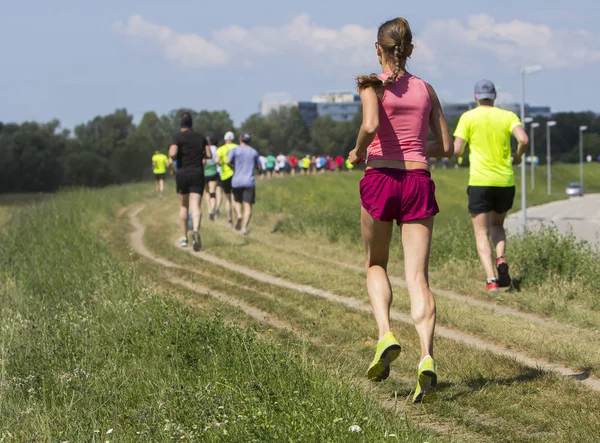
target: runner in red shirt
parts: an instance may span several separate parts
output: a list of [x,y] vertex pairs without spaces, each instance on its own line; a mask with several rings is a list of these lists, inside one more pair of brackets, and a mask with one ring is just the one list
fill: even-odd
[[337,156],[335,160],[335,162],[337,166],[339,173],[340,171],[341,173],[344,162],[344,158],[341,156]]
[[298,164],[298,158],[295,156],[290,156],[289,158],[289,162],[291,169],[291,173],[294,177],[296,175]]

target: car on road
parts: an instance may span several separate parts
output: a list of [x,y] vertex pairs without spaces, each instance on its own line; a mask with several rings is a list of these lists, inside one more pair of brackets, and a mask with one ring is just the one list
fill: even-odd
[[570,197],[583,196],[583,189],[580,183],[578,182],[572,182],[574,183],[569,183],[566,188],[566,193],[567,197]]

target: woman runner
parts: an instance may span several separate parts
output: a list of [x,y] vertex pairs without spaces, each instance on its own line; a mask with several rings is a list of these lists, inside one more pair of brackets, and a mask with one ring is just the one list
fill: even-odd
[[[435,302],[428,283],[428,266],[434,217],[439,212],[434,193],[435,187],[428,170],[427,157],[451,157],[453,150],[452,141],[436,94],[431,86],[406,71],[406,63],[413,51],[411,28],[405,18],[397,18],[380,25],[375,49],[383,71],[380,75],[361,76],[356,79],[363,106],[363,120],[355,148],[349,155],[350,162],[357,166],[367,155],[367,169],[360,185],[362,206],[361,223],[366,255],[367,287],[379,332],[379,340],[374,358],[366,375],[372,381],[383,381],[389,376],[391,362],[399,356],[401,347],[390,330],[390,314],[392,292],[387,273],[387,267],[394,220],[400,225],[402,238],[407,286],[411,302],[411,314],[420,340],[421,354],[417,375],[418,380],[412,402],[433,401],[437,382],[436,366],[433,357],[433,339],[436,315]],[[436,141],[427,146],[428,127],[431,129]]]

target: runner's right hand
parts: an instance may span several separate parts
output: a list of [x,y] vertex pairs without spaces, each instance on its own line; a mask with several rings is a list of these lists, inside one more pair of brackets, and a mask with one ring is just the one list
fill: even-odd
[[348,156],[348,160],[355,166],[356,166],[361,163],[364,159],[364,155],[358,155],[358,152],[357,147],[350,152]]

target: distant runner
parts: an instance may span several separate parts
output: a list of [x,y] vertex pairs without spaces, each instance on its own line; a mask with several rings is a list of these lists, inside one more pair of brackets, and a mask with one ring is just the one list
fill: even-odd
[[344,162],[344,158],[341,156],[337,156],[335,159],[336,167],[337,165],[338,172],[341,172],[343,168]]
[[217,212],[217,185],[219,178],[218,168],[215,160],[217,156],[217,148],[213,143],[213,139],[207,136],[207,142],[211,152],[211,158],[206,161],[204,166],[205,184],[205,192],[204,192],[207,203],[209,216],[210,220],[213,221]]
[[295,156],[291,156],[289,157],[289,161],[291,173],[294,177],[297,173],[298,165],[298,158]]
[[266,157],[261,155],[260,157],[259,155],[259,160],[261,167],[260,174],[261,180],[265,180],[264,179],[267,173],[267,159]]
[[279,177],[283,177],[287,171],[287,160],[284,154],[280,153],[276,158],[276,166],[277,174]]
[[194,251],[199,251],[201,247],[201,239],[199,233],[201,214],[201,205],[202,195],[205,187],[204,172],[204,159],[211,159],[211,152],[208,144],[204,136],[192,130],[192,118],[189,113],[185,112],[180,115],[180,124],[181,132],[173,136],[169,151],[170,158],[177,161],[176,186],[180,202],[179,215],[181,232],[180,247],[188,247],[187,233],[188,229],[188,212],[192,213],[192,235]]
[[[224,136],[225,145],[220,146],[217,150],[216,164],[221,166],[220,179],[217,185],[220,187],[225,200],[226,208],[226,212],[228,219],[228,225],[233,228],[232,199],[232,185],[231,185],[233,174],[233,170],[226,162],[227,156],[231,150],[237,148],[237,144],[233,143],[234,137],[235,139],[233,132],[229,131]],[[220,202],[217,202],[217,212],[220,211]]]
[[251,138],[250,134],[244,133],[240,138],[240,146],[234,150],[230,151],[227,158],[227,164],[235,164],[235,171],[232,183],[235,209],[237,220],[235,228],[241,231],[244,235],[248,234],[248,227],[252,214],[252,206],[255,202],[256,196],[254,170],[261,168],[258,152],[249,145]]
[[[363,120],[354,150],[349,153],[349,159],[355,166],[368,154],[366,172],[360,184],[362,206],[361,223],[366,255],[367,286],[374,314],[379,330],[379,340],[374,358],[367,372],[367,377],[374,382],[389,378],[390,363],[399,356],[401,348],[390,329],[390,312],[392,300],[392,290],[387,273],[387,268],[394,221],[400,226],[404,254],[406,281],[411,304],[411,313],[420,341],[421,353],[413,402],[434,400],[437,383],[437,372],[433,354],[434,331],[436,319],[435,301],[428,284],[428,267],[434,216],[439,212],[434,191],[435,187],[428,169],[427,156],[452,156],[452,142],[438,98],[430,85],[405,71],[406,62],[413,52],[412,35],[408,22],[403,18],[396,18],[381,25],[378,31],[376,49],[383,73],[379,75],[360,76],[357,80],[363,107]],[[427,143],[428,129],[432,132],[435,142]]]
[[152,162],[153,172],[155,177],[156,183],[156,190],[158,199],[163,199],[164,182],[168,166],[169,166],[169,158],[163,153],[157,150],[152,158]]
[[268,154],[266,158],[267,162],[266,161],[267,175],[268,178],[272,178],[275,169],[276,163],[276,159],[272,154]]
[[[504,222],[507,212],[512,208],[515,195],[514,173],[512,166],[520,164],[523,156],[526,152],[529,139],[518,117],[512,112],[500,109],[494,106],[496,95],[495,85],[490,80],[480,80],[475,86],[475,97],[478,107],[463,114],[460,119],[455,132],[454,153],[461,156],[466,145],[469,145],[470,178],[467,190],[469,202],[468,206],[474,229],[478,253],[487,276],[486,287],[488,291],[498,292],[499,288],[511,286],[508,263],[504,256],[506,240]],[[518,143],[517,151],[511,162],[511,134],[515,137]],[[494,267],[490,242],[490,235],[496,250],[496,262]]]
[[302,174],[305,175],[309,174],[310,173],[310,169],[311,163],[310,155],[308,155],[303,158],[303,159],[300,160],[302,169]]

